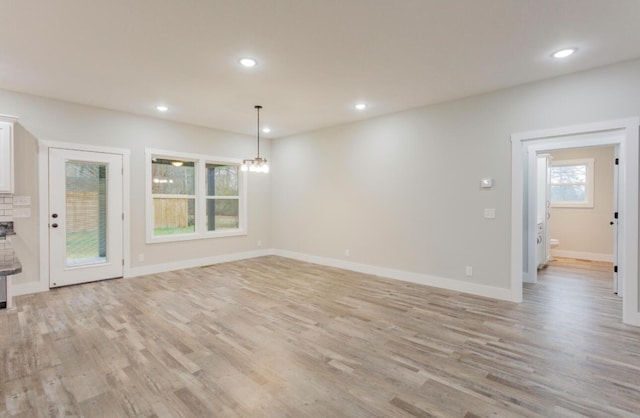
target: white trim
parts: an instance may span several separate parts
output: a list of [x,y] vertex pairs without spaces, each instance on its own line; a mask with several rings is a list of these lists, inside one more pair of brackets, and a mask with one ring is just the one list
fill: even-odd
[[[623,225],[620,229],[618,256],[619,256],[619,276],[623,283],[624,294],[623,303],[623,323],[640,326],[640,308],[638,302],[638,184],[638,130],[640,121],[638,117],[589,124],[511,134],[512,156],[511,267],[511,290],[513,300],[522,301],[523,259],[523,240],[525,228],[530,235],[531,220],[525,221],[523,209],[524,193],[523,168],[529,157],[537,151],[600,145],[620,145],[620,174],[619,179],[620,201],[620,221]],[[529,206],[536,204],[529,199]],[[527,258],[531,259],[530,250]]]
[[47,291],[50,289],[48,287],[44,288],[42,287],[40,282],[30,281],[31,282],[19,283],[11,283],[11,294],[12,298],[18,296],[37,293]]
[[501,300],[512,301],[512,293],[510,289],[494,287],[434,276],[364,264],[294,252],[285,250],[274,249],[273,255],[284,257],[316,264],[348,270],[402,281],[465,293]]
[[[507,301],[511,301],[512,294],[510,289],[500,288],[411,272],[352,262],[277,249],[265,249],[259,250],[226,254],[196,259],[184,260],[174,262],[134,267],[130,268],[124,278],[130,278],[184,269],[201,267],[216,264],[274,255],[306,262],[398,280],[469,294]],[[49,290],[40,288],[36,282],[32,282],[13,286],[13,292],[14,296],[45,291]]]
[[584,252],[578,251],[562,250],[552,249],[551,252],[552,256],[557,257],[569,258],[581,260],[599,261],[606,262],[613,262],[613,254],[599,253]]
[[13,275],[8,275],[3,277],[5,277],[5,285],[6,287],[5,292],[6,300],[5,307],[8,311],[9,310],[13,308],[13,284],[12,286]]
[[247,231],[240,229],[227,229],[229,230],[213,231],[206,231],[200,234],[196,232],[181,234],[171,234],[154,236],[151,241],[145,242],[148,244],[154,244],[168,242],[189,241],[207,239],[240,236],[247,236]]
[[[15,190],[15,142],[14,135],[16,119],[4,115],[0,115],[0,125],[6,126],[6,133],[0,132],[0,147],[4,147],[3,142],[7,141],[6,145],[8,149],[8,166],[1,169],[4,173],[0,173],[0,194],[13,194]],[[0,131],[4,130],[2,127]]]
[[248,259],[265,256],[273,255],[273,250],[267,249],[259,250],[235,253],[225,254],[197,259],[183,260],[174,262],[135,267],[131,268],[128,275],[124,277],[129,278],[177,270],[200,267],[209,265]]
[[38,163],[39,227],[40,273],[38,282],[31,282],[20,285],[14,285],[13,294],[15,295],[42,292],[49,290],[49,230],[48,226],[49,220],[49,148],[56,148],[92,152],[98,152],[121,155],[123,167],[123,209],[124,213],[123,232],[123,255],[125,262],[122,275],[127,276],[131,267],[130,252],[130,224],[131,220],[130,195],[130,150],[128,149],[99,146],[63,142],[44,140],[38,140]]
[[[49,207],[48,203],[49,197],[49,159],[48,155],[49,149],[49,144],[40,140],[38,142],[38,172],[39,228],[39,251],[40,271],[38,284],[39,288],[35,290],[26,293],[35,293],[49,290],[49,230],[48,226],[49,218]],[[18,290],[15,290],[16,295]]]
[[[248,234],[247,202],[248,198],[247,183],[247,175],[239,169],[242,160],[235,158],[221,157],[146,148],[145,155],[145,243],[149,244],[217,238],[236,236],[243,236]],[[217,163],[237,165],[239,177],[239,196],[234,198],[239,201],[239,228],[219,231],[206,231],[206,203],[207,197],[205,187],[206,163]],[[152,195],[152,159],[155,157],[170,159],[182,159],[194,162],[195,195]],[[185,198],[195,200],[195,219],[194,232],[185,234],[153,235],[154,228],[153,197]]]
[[[512,301],[512,293],[510,289],[501,288],[477,284],[440,277],[364,264],[277,249],[265,249],[252,251],[225,254],[203,258],[186,260],[145,266],[133,267],[128,270],[124,278],[130,278],[184,269],[201,267],[216,264],[273,255],[321,265],[413,283],[500,300]],[[36,281],[13,286],[13,296],[46,291],[50,289],[39,287]]]
[[9,123],[13,124],[18,122],[19,118],[19,117],[11,115],[1,114],[0,115],[0,121],[8,122]]

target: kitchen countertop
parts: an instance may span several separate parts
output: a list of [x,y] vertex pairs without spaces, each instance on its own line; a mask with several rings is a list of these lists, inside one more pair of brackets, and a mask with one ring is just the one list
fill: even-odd
[[22,272],[22,266],[14,251],[10,241],[6,239],[2,239],[0,242],[0,277],[16,274]]

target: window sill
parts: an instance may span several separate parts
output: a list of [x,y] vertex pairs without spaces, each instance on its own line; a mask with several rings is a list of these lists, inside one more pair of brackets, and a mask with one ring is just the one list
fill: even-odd
[[183,241],[189,241],[207,239],[211,239],[227,237],[242,236],[247,235],[247,231],[243,229],[234,229],[223,231],[207,232],[198,234],[194,233],[188,234],[179,234],[153,237],[147,238],[146,243],[150,244]]

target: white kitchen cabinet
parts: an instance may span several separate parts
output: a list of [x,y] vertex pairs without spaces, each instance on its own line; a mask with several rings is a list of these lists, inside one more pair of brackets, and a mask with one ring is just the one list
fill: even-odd
[[15,118],[13,118],[0,115],[0,193],[13,193],[13,188],[14,180],[13,176],[14,170],[14,160],[13,131]]

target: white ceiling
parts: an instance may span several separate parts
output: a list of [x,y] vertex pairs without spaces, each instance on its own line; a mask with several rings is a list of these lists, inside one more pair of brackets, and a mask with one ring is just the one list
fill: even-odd
[[[255,135],[255,104],[263,104],[262,120],[273,128],[272,137],[279,137],[485,92],[640,57],[640,0],[52,0],[0,0],[0,88],[237,132]],[[562,62],[549,57],[552,52],[566,46],[579,46],[578,53]],[[257,58],[259,65],[251,69],[240,67],[237,60],[245,56]],[[170,111],[160,116],[154,107],[161,102],[169,105]],[[352,109],[358,100],[370,104],[363,113]]]

